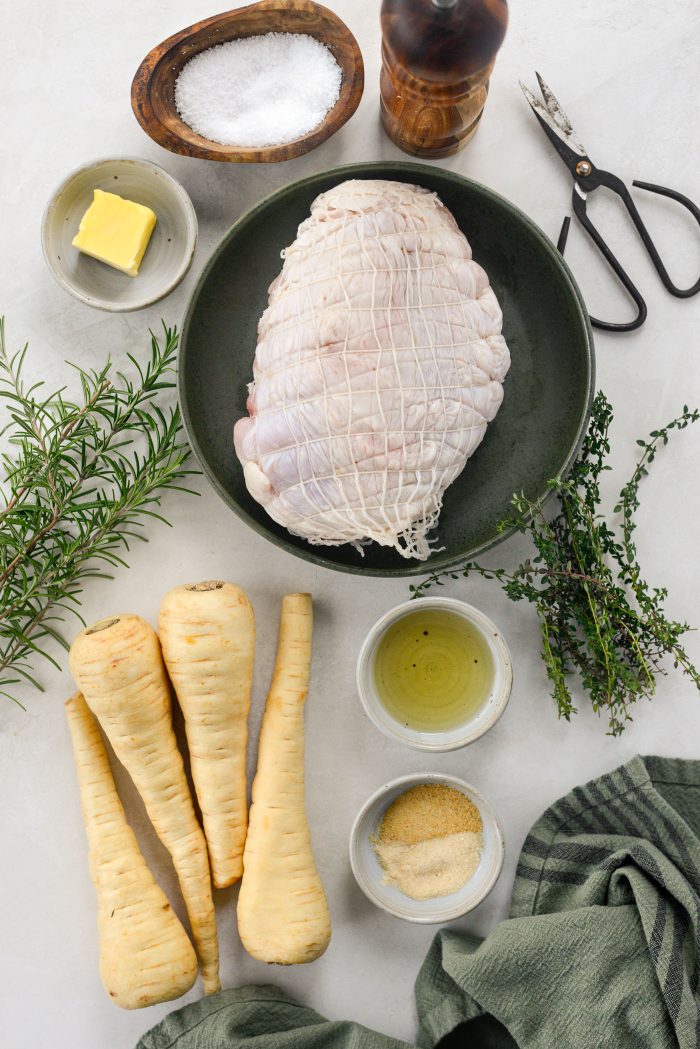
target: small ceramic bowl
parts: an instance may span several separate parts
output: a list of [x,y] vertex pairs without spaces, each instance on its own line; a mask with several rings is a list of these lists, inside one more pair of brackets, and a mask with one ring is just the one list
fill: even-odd
[[[191,200],[180,184],[162,169],[151,162],[131,157],[116,157],[97,160],[83,165],[66,178],[53,195],[45,210],[42,226],[42,246],[46,261],[55,279],[71,294],[87,305],[106,311],[125,312],[141,309],[165,297],[182,281],[191,263],[197,242],[197,219]],[[95,187],[151,207],[157,217],[157,222],[136,277],[131,277],[79,252],[72,244],[81,219],[92,201]]]
[[[380,618],[371,629],[362,646],[357,665],[357,689],[366,713],[375,725],[386,735],[416,749],[438,752],[457,749],[473,742],[490,729],[499,719],[508,703],[512,685],[512,664],[509,650],[502,636],[492,621],[476,608],[458,600],[438,597],[425,597],[418,601],[410,600],[395,607]],[[405,616],[426,608],[449,611],[466,619],[472,627],[479,632],[487,645],[492,658],[493,676],[486,700],[475,716],[451,730],[430,732],[416,730],[395,719],[386,709],[378,696],[375,684],[375,659],[378,646],[388,628]]]
[[[495,884],[501,872],[504,858],[504,839],[499,820],[491,806],[477,790],[462,780],[448,775],[432,774],[417,774],[400,777],[383,786],[366,801],[355,819],[350,836],[350,862],[357,884],[370,901],[390,914],[408,921],[425,924],[442,923],[454,920],[468,913],[484,900]],[[383,872],[370,841],[377,834],[381,820],[387,808],[400,794],[417,784],[445,784],[465,794],[480,811],[483,827],[483,849],[478,867],[470,879],[456,892],[446,896],[414,901],[395,886],[385,883]]]

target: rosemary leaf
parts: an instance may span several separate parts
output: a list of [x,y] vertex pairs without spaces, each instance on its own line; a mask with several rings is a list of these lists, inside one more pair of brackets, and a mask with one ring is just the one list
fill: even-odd
[[67,645],[57,625],[70,614],[82,622],[79,611],[82,584],[90,578],[110,578],[112,569],[124,565],[130,539],[147,539],[141,530],[149,518],[168,523],[159,510],[164,491],[191,491],[181,483],[194,472],[189,467],[190,451],[184,439],[178,407],[162,407],[156,400],[162,391],[173,387],[178,333],[164,325],[161,339],[151,332],[150,352],[144,362],[128,354],[137,379],[113,369],[109,361],[100,369],[77,368],[81,397],[73,401],[63,388],[46,396],[42,381],[27,385],[22,375],[28,346],[11,355],[6,346],[4,318],[0,318],[0,395],[9,413],[2,431],[11,449],[0,455],[3,477],[0,481],[0,694],[17,702],[11,687],[25,680],[42,689],[31,664],[40,656],[57,666],[55,658],[45,650],[45,642]]

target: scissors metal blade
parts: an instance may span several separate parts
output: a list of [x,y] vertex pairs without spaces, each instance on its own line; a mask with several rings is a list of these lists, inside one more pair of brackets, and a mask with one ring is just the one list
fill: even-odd
[[530,90],[520,81],[520,86],[535,115],[562,158],[573,171],[577,160],[587,156],[586,149],[575,139],[572,125],[553,93],[540,75],[536,73],[544,101],[544,104],[538,100]]

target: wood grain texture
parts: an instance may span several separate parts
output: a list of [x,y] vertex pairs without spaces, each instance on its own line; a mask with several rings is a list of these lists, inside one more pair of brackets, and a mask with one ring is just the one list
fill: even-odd
[[498,50],[505,35],[508,13],[506,0],[459,0],[455,7],[440,10],[429,0],[384,0],[382,7],[382,66],[380,82],[382,122],[390,138],[406,153],[423,157],[438,158],[454,154],[466,145],[477,129],[488,94],[488,84]]
[[[152,49],[139,66],[132,83],[131,102],[135,116],[148,135],[160,145],[174,153],[210,160],[230,162],[275,162],[295,158],[313,149],[337,131],[355,113],[364,89],[364,66],[359,46],[349,29],[333,12],[311,0],[260,0],[260,2],[203,20],[177,33]],[[199,53],[215,45],[272,31],[302,33],[315,37],[330,48],[343,73],[339,99],[320,126],[307,134],[282,145],[259,148],[220,145],[198,134],[182,121],[177,112],[174,98],[175,82],[185,64]]]

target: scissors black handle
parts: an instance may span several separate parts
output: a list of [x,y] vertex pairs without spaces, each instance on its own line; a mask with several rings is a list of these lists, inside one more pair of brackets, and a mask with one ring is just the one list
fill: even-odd
[[[680,289],[673,284],[632,200],[630,196],[632,207],[631,215],[664,285],[671,294],[680,298],[689,298],[700,292],[700,278],[691,286],[685,289]],[[635,188],[640,188],[669,198],[681,204],[692,214],[696,221],[700,226],[700,209],[686,196],[668,188],[636,180],[632,184]]]
[[[655,246],[631,195],[624,182],[612,173],[596,168],[586,159],[583,163],[587,175],[578,178],[574,186],[572,197],[573,211],[636,305],[638,314],[632,321],[624,323],[613,323],[591,318],[591,324],[600,329],[619,332],[635,330],[643,324],[647,314],[646,304],[640,293],[599,232],[588,216],[586,205],[586,194],[601,186],[608,188],[620,197],[666,289],[676,297],[685,298],[695,295],[700,289],[700,279],[689,288],[681,289],[674,285]],[[635,181],[633,186],[665,196],[682,204],[693,216],[700,226],[700,209],[688,198],[673,190],[652,184]],[[566,219],[559,238],[558,248],[563,255],[568,232],[568,223]]]

